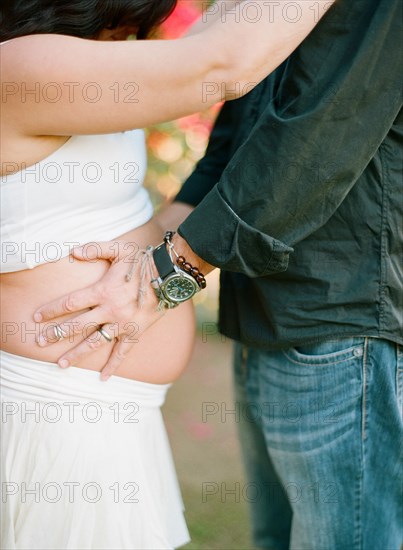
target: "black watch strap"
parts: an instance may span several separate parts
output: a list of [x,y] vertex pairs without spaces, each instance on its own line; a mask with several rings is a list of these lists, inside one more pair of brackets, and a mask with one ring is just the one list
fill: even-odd
[[169,275],[175,272],[174,266],[172,262],[165,243],[163,243],[156,247],[153,253],[153,257],[155,264],[156,268],[161,279],[165,279]]

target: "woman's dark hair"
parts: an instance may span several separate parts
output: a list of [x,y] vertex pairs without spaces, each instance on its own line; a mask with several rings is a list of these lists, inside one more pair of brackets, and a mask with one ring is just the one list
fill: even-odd
[[30,34],[62,34],[85,38],[92,38],[97,36],[100,31],[106,28],[113,29],[122,25],[136,26],[139,30],[136,37],[143,38],[148,36],[152,30],[166,19],[176,6],[177,0],[1,0],[0,15],[0,42]]

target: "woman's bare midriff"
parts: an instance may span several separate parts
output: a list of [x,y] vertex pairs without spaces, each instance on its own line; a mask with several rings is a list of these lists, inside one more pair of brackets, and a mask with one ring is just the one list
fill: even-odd
[[[33,322],[33,313],[39,307],[70,292],[87,287],[99,280],[110,267],[109,262],[100,259],[95,262],[83,262],[67,257],[53,263],[43,264],[31,270],[2,274],[0,280],[2,337],[1,348],[6,352],[31,358],[36,360],[56,363],[62,354],[83,339],[81,335],[61,341],[44,348],[37,346],[36,337],[43,331],[44,325]],[[190,358],[194,340],[194,315],[192,303],[188,302],[165,313],[161,319],[140,335],[133,334],[135,343],[116,374],[123,377],[146,382],[161,384],[172,382],[182,373]],[[151,244],[158,244],[161,239],[161,229],[152,221],[117,239],[123,242],[135,242],[141,247]],[[74,367],[100,371],[106,363],[113,344],[106,344],[86,357]],[[72,314],[57,318],[55,322],[72,318]]]

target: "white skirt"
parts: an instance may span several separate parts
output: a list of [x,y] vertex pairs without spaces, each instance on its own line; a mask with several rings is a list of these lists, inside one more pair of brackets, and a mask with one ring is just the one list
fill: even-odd
[[2,450],[1,473],[2,494],[1,505],[2,549],[52,550],[117,549],[159,550],[176,548],[188,542],[189,536],[183,514],[183,505],[168,441],[160,409],[169,386],[144,383],[114,376],[107,382],[101,382],[99,373],[72,367],[64,371],[56,365],[1,352]]

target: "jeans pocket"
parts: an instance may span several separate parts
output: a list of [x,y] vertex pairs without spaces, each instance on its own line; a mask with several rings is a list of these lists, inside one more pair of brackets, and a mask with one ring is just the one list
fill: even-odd
[[265,436],[270,448],[285,452],[305,452],[318,450],[333,444],[356,428],[359,441],[361,425],[362,371],[364,347],[362,338],[354,342],[345,339],[326,353],[324,348],[315,348],[321,355],[309,355],[301,353],[293,348],[270,354],[267,358],[262,355],[260,367],[260,398],[263,403]]
[[298,364],[311,365],[326,365],[339,363],[357,357],[362,357],[364,350],[364,338],[351,337],[347,338],[329,339],[318,343],[308,344],[303,344],[283,350],[284,355],[291,361]]

